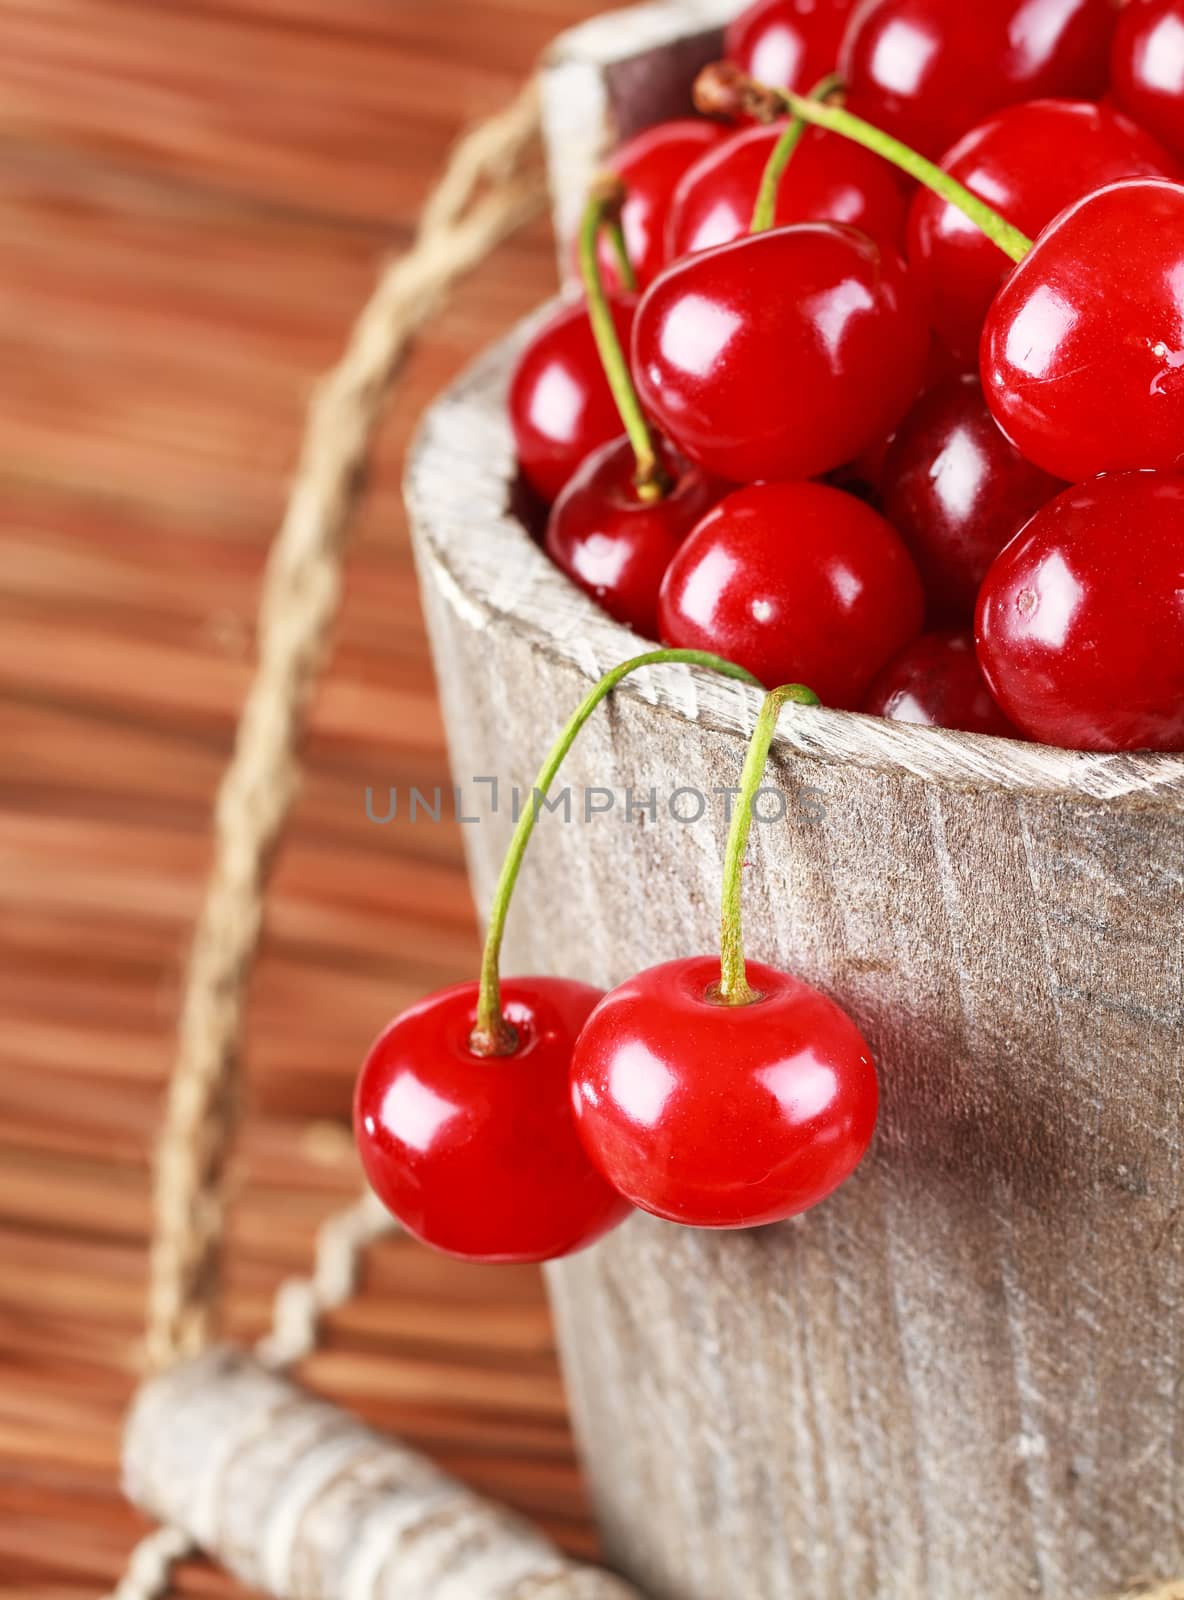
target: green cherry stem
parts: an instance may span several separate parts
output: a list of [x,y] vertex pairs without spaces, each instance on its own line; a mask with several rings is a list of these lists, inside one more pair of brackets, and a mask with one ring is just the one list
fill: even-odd
[[[751,234],[766,231],[774,226],[777,197],[781,179],[805,133],[807,124],[800,116],[794,116],[773,148],[763,173],[750,228]],[[810,92],[809,99],[824,102],[843,88],[843,80],[837,74],[825,77]]]
[[626,242],[621,215],[618,210],[616,217],[610,216],[606,221],[605,227],[613,252],[621,289],[628,294],[636,293],[637,287],[636,275]]
[[808,124],[838,133],[879,155],[961,210],[982,232],[1015,262],[1022,260],[1034,242],[944,170],[887,133],[840,107],[755,82],[732,63],[718,62],[704,69],[695,84],[695,104],[705,114],[750,114],[768,122],[786,110]]
[[609,670],[586,696],[557,737],[541,767],[528,803],[519,815],[494,892],[482,958],[476,1024],[468,1042],[473,1053],[480,1056],[511,1055],[518,1044],[515,1030],[502,1013],[500,994],[499,962],[507,915],[527,845],[535,827],[541,807],[573,742],[598,706],[625,677],[642,667],[669,664],[681,664],[703,667],[748,684],[759,686],[758,680],[743,668],[709,653],[690,649],[659,649],[628,660]]
[[594,182],[582,221],[579,243],[580,264],[592,329],[603,369],[636,460],[634,483],[640,498],[647,503],[662,499],[670,486],[657,453],[654,438],[640,405],[625,356],[620,343],[600,272],[598,244],[602,228],[618,226],[625,193],[624,187],[616,177],[608,173]]
[[786,702],[816,707],[822,704],[816,694],[805,686],[796,684],[778,687],[767,694],[749,743],[725,851],[721,900],[721,977],[715,997],[729,1005],[749,1004],[761,997],[748,983],[743,945],[741,876],[750,833],[754,807],[781,711]]

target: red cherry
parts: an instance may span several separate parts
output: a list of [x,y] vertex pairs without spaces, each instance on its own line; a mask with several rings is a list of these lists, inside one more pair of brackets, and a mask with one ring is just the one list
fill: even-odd
[[970,619],[981,583],[995,556],[1036,510],[1066,486],[1027,461],[1003,436],[988,410],[977,379],[967,376],[946,381],[919,401],[902,424],[888,450],[879,483],[883,511],[911,551],[924,581],[931,615],[953,619]]
[[1143,468],[1174,469],[1184,458],[1184,186],[1148,179],[1117,183],[1088,196],[1057,217],[1006,281],[989,312],[982,338],[981,365],[984,393],[997,422],[1027,458],[1068,482],[1082,481],[1101,472]]
[[[527,483],[549,505],[588,454],[620,433],[621,420],[599,357],[587,311],[582,302],[562,308],[535,333],[519,357],[509,386],[508,411],[519,463]],[[613,304],[613,320],[620,338],[627,348],[637,301],[625,296]]]
[[993,700],[976,658],[972,634],[953,631],[923,635],[905,648],[877,677],[862,708],[865,713],[903,723],[1008,737],[1019,736]]
[[710,650],[746,668],[769,687],[795,682],[810,686],[827,706],[857,708],[876,673],[920,631],[923,607],[920,580],[904,545],[882,516],[854,497],[824,485],[800,482],[754,486],[728,495],[703,519],[675,556],[663,581],[659,601],[660,636],[666,644]]
[[601,993],[582,983],[533,976],[502,982],[503,1011],[520,1038],[513,1056],[478,1057],[468,1048],[477,1013],[478,984],[466,983],[434,994],[400,1015],[375,1042],[362,1068],[355,1095],[355,1136],[366,1174],[379,1200],[419,1239],[448,1254],[486,1262],[529,1262],[552,1258],[584,1247],[624,1219],[629,1208],[588,1162],[573,1123],[568,1095],[572,1045]]
[[683,454],[720,478],[735,482],[819,476],[853,459],[893,429],[918,391],[927,356],[928,337],[921,306],[899,260],[853,228],[817,222],[762,232],[672,264],[642,298],[633,329],[633,366],[642,404]]
[[843,31],[854,0],[756,0],[729,24],[725,37],[725,56],[758,81],[776,87],[808,92],[818,81],[835,70]]
[[[684,172],[708,151],[730,135],[732,129],[718,122],[686,118],[654,125],[618,148],[607,162],[607,169],[623,180],[627,193],[621,218],[627,251],[640,289],[646,288],[667,261],[665,240],[668,214],[675,189]],[[608,241],[602,239],[598,251],[603,280],[610,289],[620,288],[617,260]]]
[[673,485],[661,500],[642,501],[635,488],[636,460],[630,441],[622,436],[589,455],[555,504],[547,526],[545,549],[555,564],[610,615],[647,639],[656,639],[658,592],[666,568],[688,533],[725,492],[725,487],[663,450],[661,456]]
[[982,587],[977,618],[978,655],[986,678],[1004,713],[1033,739],[1066,748],[1103,751],[1146,749],[1184,751],[1184,476],[1139,471],[1104,477],[1068,490],[1042,509],[996,559]]
[[[845,138],[815,129],[807,129],[779,183],[774,223],[779,226],[802,221],[834,221],[856,226],[885,246],[902,248],[905,203],[892,169],[881,159]],[[773,149],[784,131],[784,124],[743,130],[709,152],[683,175],[673,197],[667,227],[667,258],[671,260],[740,238],[749,232],[764,170]]]
[[1006,105],[1043,96],[1097,97],[1106,86],[1109,47],[1116,16],[1113,0],[865,0],[853,14],[842,43],[839,67],[850,88],[849,109],[930,157],[939,158],[957,138],[991,112]]
[[781,1221],[821,1202],[851,1175],[868,1148],[877,1119],[878,1087],[870,1051],[850,1017],[819,991],[771,967],[748,962],[748,978],[762,998],[748,1005],[727,1005],[709,997],[720,976],[719,958],[706,956],[654,966],[609,993],[593,1012],[578,1040],[572,1063],[572,1103],[580,1136],[595,1163],[613,1186],[644,1210],[684,1225],[735,1229]]
[[1111,54],[1111,90],[1119,105],[1179,156],[1184,157],[1184,0],[1129,0],[1120,12]]
[[[1178,178],[1180,166],[1155,140],[1113,109],[1084,101],[1044,100],[1010,107],[995,114],[962,138],[942,160],[943,168],[1029,236],[1035,237],[1059,212],[1086,193],[1120,179],[1142,176]],[[982,327],[991,302],[1014,263],[958,208],[922,187],[914,198],[909,221],[909,257],[929,297],[931,325],[959,359],[976,358]]]

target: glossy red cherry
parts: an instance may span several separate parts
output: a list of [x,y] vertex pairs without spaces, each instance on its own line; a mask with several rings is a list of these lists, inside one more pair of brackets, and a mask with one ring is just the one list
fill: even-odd
[[[897,250],[902,248],[905,202],[893,171],[883,160],[845,138],[810,128],[800,141],[778,185],[775,219],[776,226],[805,221],[832,221],[854,225],[884,245]],[[784,129],[783,124],[746,129],[713,148],[683,175],[673,196],[667,228],[668,260],[738,239],[749,232],[765,166]]]
[[[1066,206],[1093,190],[1120,179],[1143,176],[1178,178],[1180,166],[1160,144],[1115,110],[1084,101],[1046,100],[1012,106],[995,114],[963,137],[943,159],[942,167],[1030,237],[1035,237]],[[909,257],[929,298],[931,324],[956,357],[976,360],[983,323],[991,302],[1014,263],[958,208],[922,187],[914,198],[909,219]]]
[[820,484],[799,482],[753,486],[727,496],[706,516],[678,551],[663,581],[659,602],[660,637],[665,644],[709,650],[746,668],[769,688],[792,682],[808,685],[827,706],[855,709],[876,673],[921,630],[923,606],[920,579],[904,545],[882,516],[852,496]]
[[1047,96],[1097,97],[1104,91],[1116,11],[1113,0],[863,0],[851,17],[840,51],[840,71],[850,87],[850,109],[935,160],[958,138],[994,110],[1024,100]]
[[[621,178],[627,191],[621,217],[626,247],[639,289],[645,289],[666,263],[666,221],[675,189],[685,171],[732,132],[726,125],[708,120],[687,118],[654,125],[620,146],[607,161],[607,169]],[[611,289],[620,289],[617,260],[608,241],[602,239],[598,252],[604,283]]]
[[995,556],[1036,510],[1066,486],[1026,460],[1001,433],[986,404],[977,380],[969,376],[945,381],[918,401],[889,446],[878,483],[883,511],[911,551],[924,581],[931,617],[970,620],[983,577]]
[[862,707],[864,713],[903,723],[1007,737],[1018,737],[1017,731],[1005,718],[992,697],[977,661],[973,635],[968,632],[950,631],[923,635],[906,647],[877,677]]
[[640,1208],[671,1221],[699,1227],[738,1228],[778,1222],[820,1203],[851,1175],[868,1148],[877,1119],[878,1089],[871,1053],[852,1020],[828,998],[799,980],[764,965],[748,963],[748,978],[762,998],[748,1005],[725,1005],[710,998],[720,974],[719,958],[705,956],[653,966],[610,992],[591,1015],[577,1044],[572,1063],[572,1105],[584,1147],[610,1183]]
[[977,618],[978,654],[986,679],[1005,714],[1035,740],[1068,748],[1098,751],[1150,749],[1184,751],[1184,476],[1148,472],[1110,475],[1068,490],[1041,510],[995,561],[982,587]]
[[1120,12],[1111,54],[1111,91],[1119,105],[1179,156],[1184,157],[1184,0],[1129,0]]
[[752,77],[771,86],[805,93],[836,68],[841,38],[855,0],[756,0],[729,24],[725,37],[725,55]]
[[1056,218],[1007,280],[988,313],[981,348],[982,381],[987,402],[1003,430],[1027,458],[1064,481],[1082,481],[1101,472],[1143,468],[1173,469],[1184,460],[1184,186],[1147,179],[1114,184],[1086,197]]
[[[521,470],[530,487],[549,505],[588,454],[620,433],[620,417],[599,357],[587,311],[582,302],[565,307],[543,324],[522,351],[510,381],[508,412]],[[613,302],[613,319],[620,339],[628,348],[636,302],[631,296]]]
[[671,264],[644,295],[633,328],[633,366],[641,401],[660,428],[686,456],[720,478],[734,482],[817,477],[857,457],[896,426],[918,391],[927,357],[928,337],[922,308],[898,258],[852,227],[815,222],[760,233]]
[[587,985],[554,978],[529,977],[502,982],[503,1010],[518,1034],[518,1049],[510,1056],[478,1057],[468,1048],[477,1013],[478,985],[468,983],[433,994],[398,1017],[375,1042],[362,1068],[355,1095],[355,1137],[367,1177],[378,1198],[416,1237],[444,1252],[467,1259],[498,1263],[541,1261],[582,1248],[622,1221],[629,1208],[590,1164],[575,1131],[569,1101],[569,1073],[573,1043],[601,993]]
[[636,459],[628,438],[620,437],[589,456],[553,507],[545,535],[545,549],[555,564],[610,615],[647,639],[657,639],[658,593],[665,571],[688,533],[724,493],[726,488],[668,452],[660,452],[672,485],[661,500],[641,500],[635,487]]

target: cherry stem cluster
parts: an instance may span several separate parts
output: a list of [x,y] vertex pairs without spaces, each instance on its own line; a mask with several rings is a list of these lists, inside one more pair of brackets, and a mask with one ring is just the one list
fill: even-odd
[[960,210],[1013,261],[1018,262],[1031,250],[1033,241],[944,170],[897,139],[839,106],[766,85],[751,79],[732,63],[718,62],[704,69],[695,84],[695,104],[704,114],[751,115],[768,122],[787,111],[805,123],[836,133],[861,145],[899,168]]
[[583,216],[579,241],[580,266],[593,333],[604,372],[635,457],[634,485],[640,498],[648,503],[662,499],[670,486],[656,448],[654,436],[637,397],[627,360],[619,340],[600,269],[598,245],[602,231],[609,228],[619,254],[628,258],[619,219],[626,192],[621,181],[609,173],[595,181]]
[[721,900],[721,979],[712,996],[729,1005],[750,1004],[762,997],[748,983],[743,945],[741,879],[755,805],[782,709],[786,703],[818,707],[821,703],[816,693],[801,684],[777,687],[766,696],[748,747],[725,851]]
[[517,1047],[517,1036],[511,1023],[505,1018],[501,1007],[499,965],[506,919],[525,852],[544,801],[573,742],[598,706],[624,678],[642,667],[675,664],[703,667],[748,684],[759,686],[758,680],[745,669],[712,654],[690,649],[660,649],[626,660],[605,674],[580,704],[558,736],[541,767],[528,803],[519,815],[493,896],[481,967],[476,1025],[468,1043],[474,1054],[481,1056],[511,1055]]
[[[774,226],[778,193],[781,179],[805,133],[808,124],[799,116],[794,116],[773,148],[763,173],[750,227],[751,234],[766,231]],[[809,99],[824,102],[843,89],[843,80],[837,75],[829,75],[821,80],[810,92]]]

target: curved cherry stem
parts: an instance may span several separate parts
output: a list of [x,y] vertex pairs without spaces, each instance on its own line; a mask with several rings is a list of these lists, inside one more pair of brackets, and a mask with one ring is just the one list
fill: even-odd
[[721,978],[713,997],[728,1005],[747,1005],[761,997],[748,983],[743,945],[741,879],[754,808],[782,708],[787,703],[818,707],[821,703],[816,693],[801,684],[778,687],[767,694],[749,743],[726,846],[721,897]]
[[538,774],[529,802],[518,818],[494,892],[482,958],[476,1024],[468,1044],[475,1055],[488,1056],[512,1054],[517,1045],[517,1035],[501,1010],[499,964],[507,915],[526,848],[536,824],[541,806],[574,740],[598,706],[626,676],[642,667],[669,664],[680,664],[703,667],[748,684],[759,686],[758,680],[745,669],[712,654],[690,649],[659,649],[628,660],[609,670],[586,696],[557,737]]
[[[781,179],[805,133],[807,124],[800,116],[794,116],[774,147],[764,170],[749,231],[753,234],[769,230],[775,223],[776,203]],[[832,74],[822,79],[810,92],[809,99],[824,102],[843,88],[843,80],[838,74]]]
[[670,486],[657,452],[652,432],[638,400],[626,358],[620,343],[600,271],[598,244],[603,227],[619,227],[625,190],[619,179],[608,173],[594,184],[583,217],[579,241],[580,265],[593,333],[604,372],[635,457],[634,484],[641,500],[650,502],[662,499]]
[[844,136],[872,151],[914,178],[959,209],[1014,262],[1020,262],[1032,247],[1033,241],[943,169],[898,140],[843,108],[756,82],[731,63],[719,62],[704,69],[695,84],[695,103],[703,113],[732,115],[747,114],[768,122],[786,110],[804,122]]

